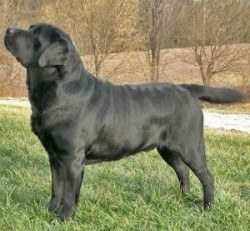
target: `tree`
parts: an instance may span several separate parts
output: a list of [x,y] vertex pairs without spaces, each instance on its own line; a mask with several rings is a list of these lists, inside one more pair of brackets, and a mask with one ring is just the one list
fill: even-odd
[[242,80],[242,89],[241,89],[245,97],[246,100],[247,96],[247,92],[249,87],[250,81],[250,45],[248,45],[244,50],[243,55],[243,59],[239,61],[238,68],[234,71],[237,73],[241,76]]
[[240,43],[244,41],[244,37],[246,32],[245,19],[248,13],[243,2],[230,0],[208,0],[199,2],[193,1],[189,6],[183,19],[182,38],[191,48],[193,53],[193,57],[185,57],[184,60],[199,67],[203,83],[206,87],[210,85],[212,77],[216,74],[237,70],[238,62],[242,57],[244,46],[238,45]]
[[[135,30],[133,24],[132,24],[134,16],[131,10],[135,8],[137,2],[129,1],[124,1],[103,0],[95,1],[89,0],[84,6],[84,21],[86,28],[88,32],[88,38],[91,50],[94,57],[95,74],[99,75],[102,66],[107,59],[107,58],[111,58],[110,54],[116,52],[128,50],[131,43],[132,34]],[[115,58],[114,54],[112,57]]]
[[140,23],[142,34],[142,42],[144,46],[147,63],[149,66],[150,80],[156,82],[158,81],[163,70],[161,70],[160,54],[161,50],[167,46],[166,42],[171,34],[170,32],[174,26],[176,14],[181,6],[181,1],[175,0],[140,0]]

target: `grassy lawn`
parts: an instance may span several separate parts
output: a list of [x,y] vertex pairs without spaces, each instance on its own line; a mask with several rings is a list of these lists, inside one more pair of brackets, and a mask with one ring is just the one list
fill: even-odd
[[176,177],[172,169],[170,169],[155,151],[140,154],[120,161],[87,166],[84,183],[82,188],[79,208],[74,219],[67,223],[60,223],[52,218],[47,211],[47,205],[50,193],[50,171],[47,155],[37,138],[30,132],[29,118],[30,110],[21,108],[5,106],[0,106],[0,230],[89,230],[195,230],[250,230],[250,135],[206,131],[207,157],[208,164],[215,177],[216,195],[216,204],[213,210],[208,212],[202,212],[202,193],[200,185],[196,177],[192,173],[191,180],[191,193],[183,199]]

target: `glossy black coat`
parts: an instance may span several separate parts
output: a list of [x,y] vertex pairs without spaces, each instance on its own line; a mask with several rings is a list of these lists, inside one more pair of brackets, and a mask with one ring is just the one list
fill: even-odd
[[229,89],[204,88],[198,85],[177,85],[170,83],[153,83],[137,85],[117,85],[98,79],[85,70],[79,55],[68,35],[56,27],[46,24],[38,24],[30,27],[29,31],[10,29],[6,32],[5,43],[7,48],[27,70],[27,83],[32,110],[31,123],[33,131],[38,137],[49,154],[52,174],[52,194],[49,208],[51,212],[60,207],[59,220],[66,220],[72,216],[77,204],[85,165],[105,161],[117,160],[142,151],[147,151],[156,148],[165,161],[175,170],[183,190],[189,191],[189,168],[195,173],[202,183],[204,194],[204,205],[206,209],[213,204],[214,199],[213,178],[206,166],[205,159],[205,151],[203,135],[203,116],[198,99],[216,102],[234,102],[240,100],[240,94]]

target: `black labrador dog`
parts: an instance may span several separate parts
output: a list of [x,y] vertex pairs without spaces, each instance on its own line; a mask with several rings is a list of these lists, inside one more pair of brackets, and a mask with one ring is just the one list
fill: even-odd
[[27,84],[32,110],[31,123],[32,129],[48,152],[52,175],[52,193],[48,211],[52,212],[59,208],[59,219],[65,221],[73,215],[78,203],[80,189],[86,165],[100,162],[117,160],[143,151],[147,151],[156,148],[164,160],[175,170],[182,189],[187,192],[190,186],[189,179],[189,170],[191,169],[199,179],[203,187],[204,195],[204,208],[206,209],[214,204],[214,186],[213,177],[206,165],[203,132],[203,114],[198,100],[209,101],[215,103],[232,103],[242,100],[242,95],[234,90],[223,88],[211,88],[198,85],[177,85],[170,83],[153,83],[137,85],[116,85],[96,78],[85,69],[81,59],[73,43],[68,35],[57,27],[47,24],[37,24],[32,26],[27,30],[7,28],[4,41],[7,48],[27,70]]

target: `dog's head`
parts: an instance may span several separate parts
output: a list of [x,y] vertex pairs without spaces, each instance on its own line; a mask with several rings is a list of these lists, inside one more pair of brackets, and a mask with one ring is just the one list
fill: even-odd
[[24,67],[35,66],[39,66],[43,68],[59,66],[65,65],[69,58],[73,45],[71,40],[69,36],[57,27],[47,24],[38,24],[34,25],[31,25],[28,30],[8,28],[5,35],[4,42],[6,47],[16,58]]

